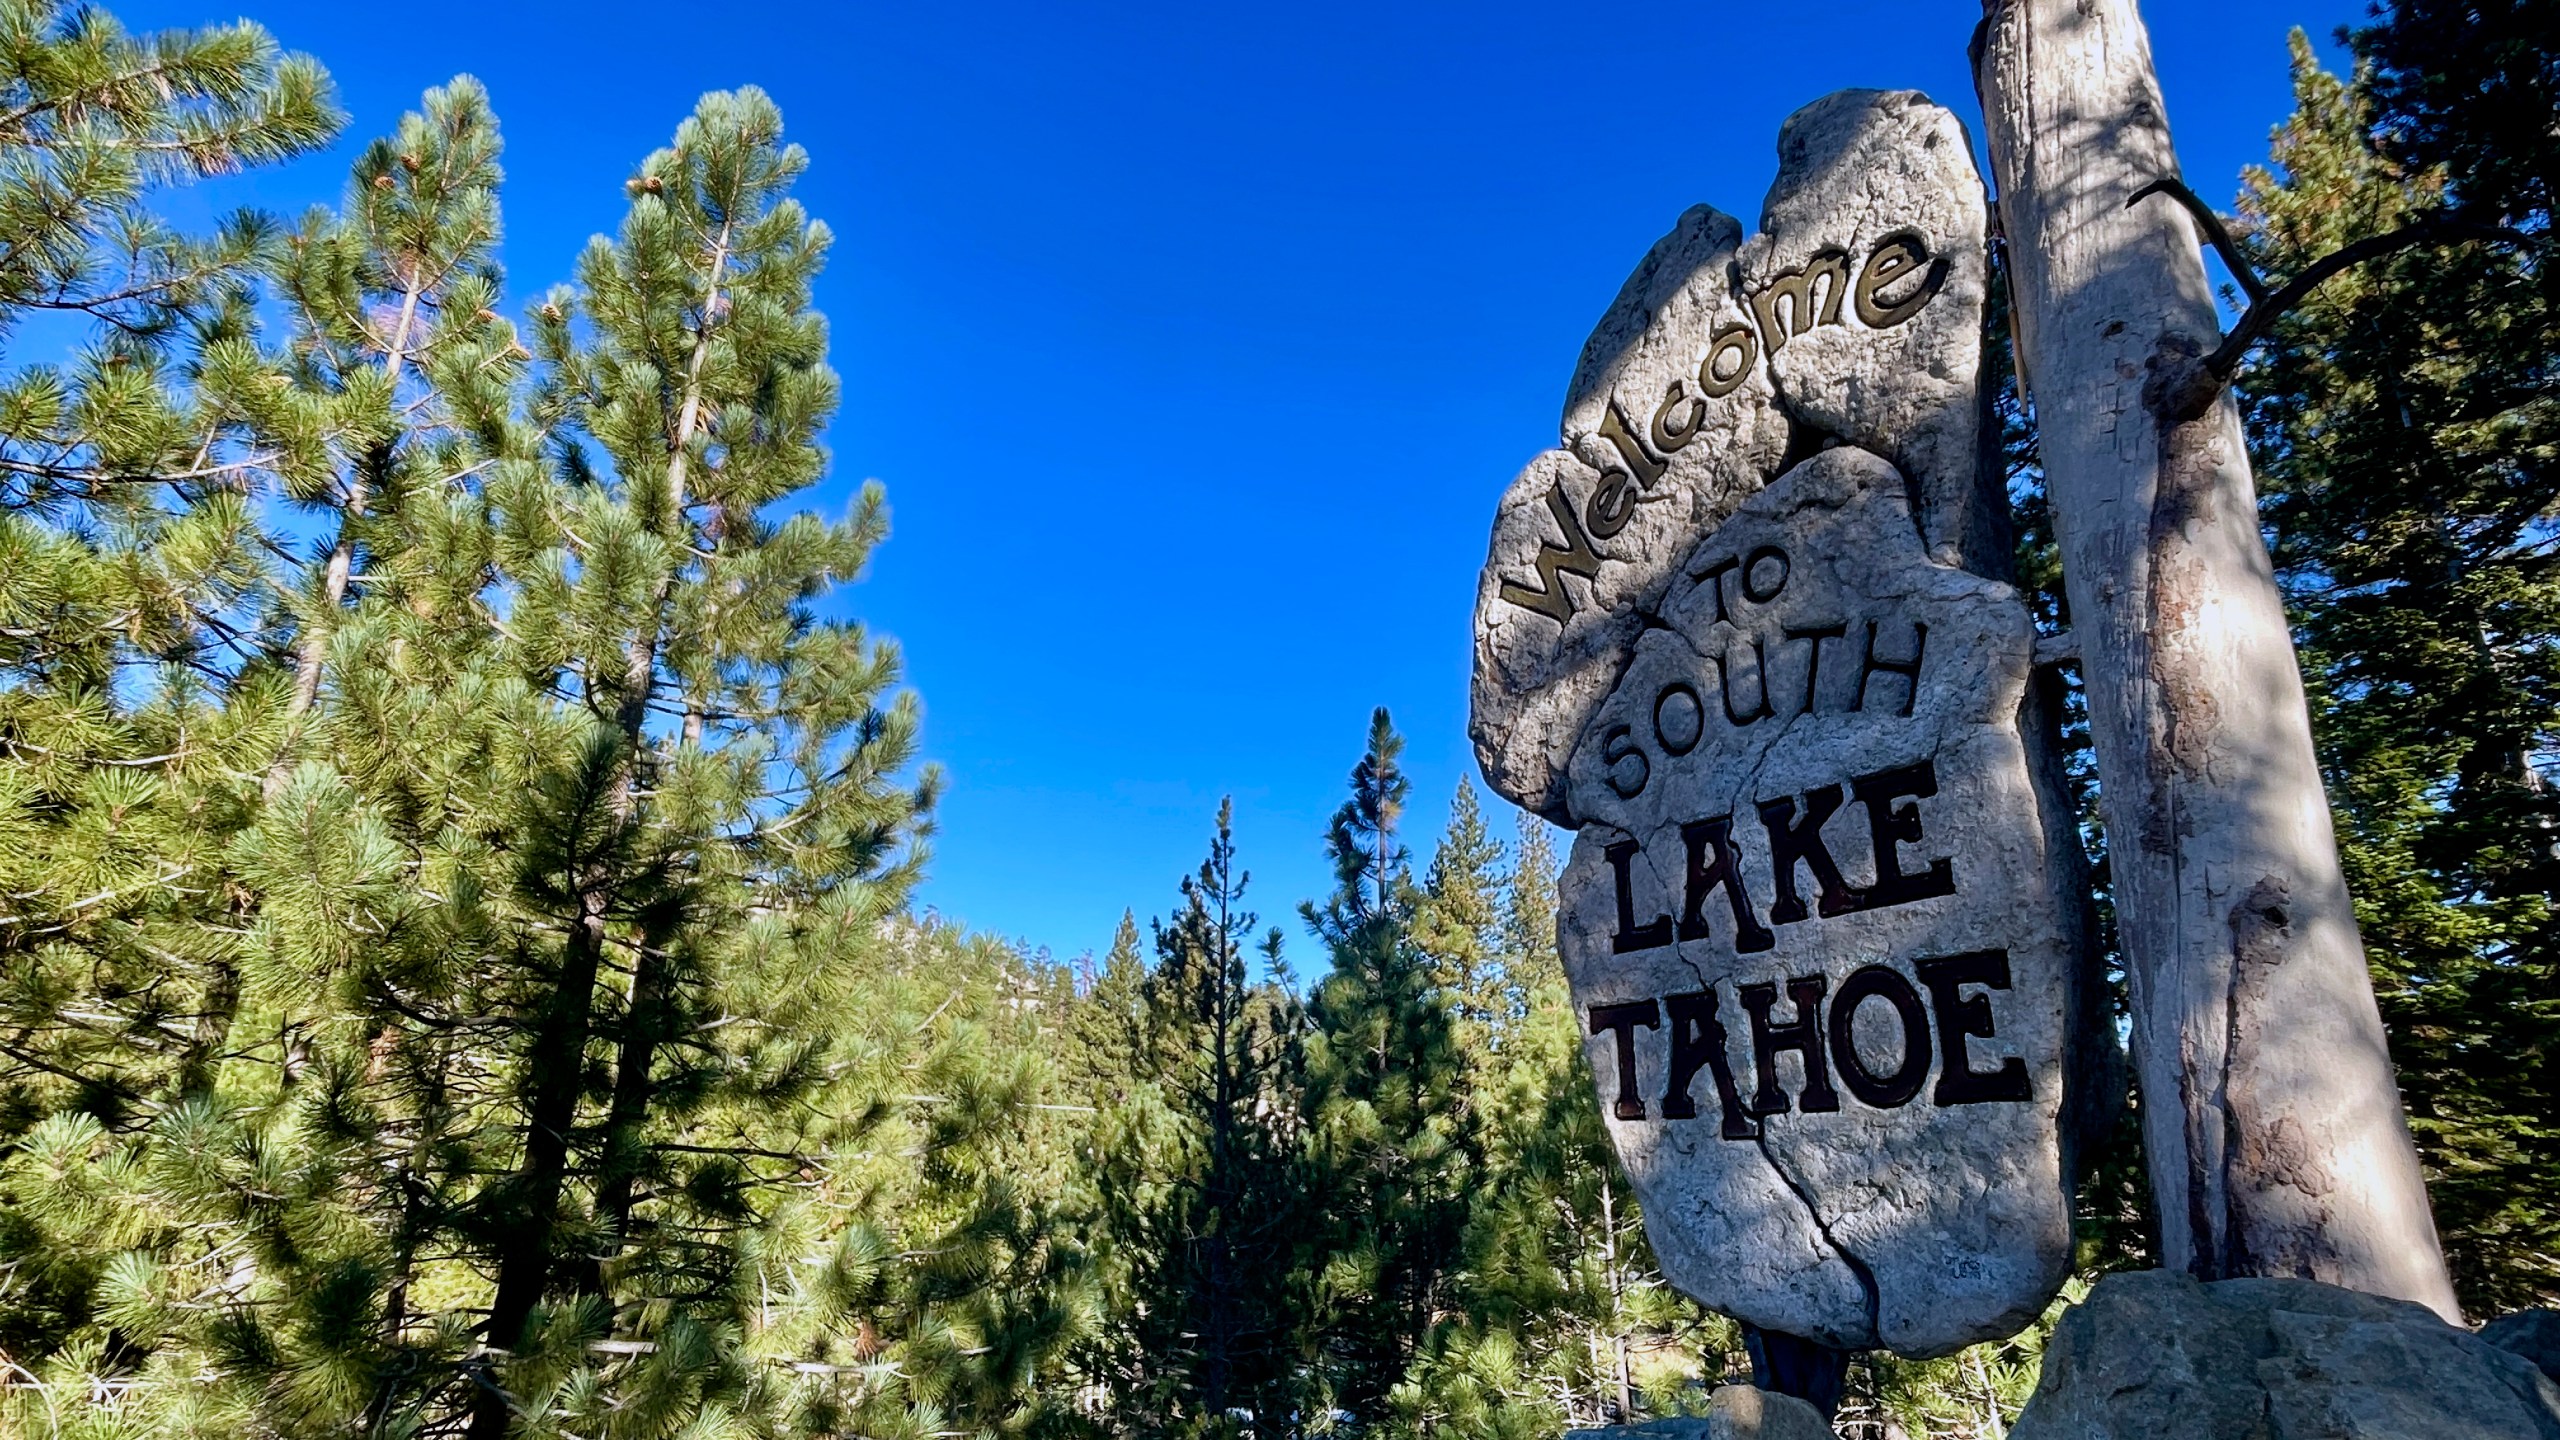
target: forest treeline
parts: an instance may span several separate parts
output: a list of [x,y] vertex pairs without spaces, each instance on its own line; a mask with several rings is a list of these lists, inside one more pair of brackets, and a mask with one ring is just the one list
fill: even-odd
[[[359,149],[337,205],[180,231],[157,208],[168,187],[322,149],[346,127],[325,72],[249,23],[133,35],[100,10],[0,0],[0,1433],[73,1436],[821,1437],[1401,1435],[1551,1437],[1564,1425],[1690,1408],[1749,1363],[1741,1334],[1664,1286],[1601,1125],[1554,950],[1552,837],[1454,796],[1445,829],[1416,834],[1397,732],[1379,712],[1325,836],[1336,888],[1299,906],[1252,894],[1224,812],[1203,818],[1202,864],[1132,906],[1107,954],[1062,964],[915,913],[938,786],[894,644],[832,614],[888,527],[876,484],[831,521],[805,508],[838,392],[812,290],[831,237],[791,196],[804,159],[757,90],[704,96],[558,284],[521,303],[501,267],[500,122],[466,76]],[[2295,609],[2352,880],[2449,1253],[2475,1313],[2560,1299],[2560,927],[2555,927],[2560,298],[2551,270],[2554,0],[2407,0],[2355,34],[2356,74],[2330,76],[2297,44],[2296,112],[2240,198],[2241,245],[2272,276],[2418,217],[2457,213],[2486,237],[2401,251],[2336,278],[2287,316],[2244,374],[2278,564]],[[1940,1362],[1861,1361],[1848,1417],[1868,1434],[1996,1435],[2033,1380],[2037,1332]],[[2126,1125],[2083,1187],[2085,1266],[2143,1263],[2144,1189]],[[2003,384],[2023,580],[2064,626],[2028,413]]]

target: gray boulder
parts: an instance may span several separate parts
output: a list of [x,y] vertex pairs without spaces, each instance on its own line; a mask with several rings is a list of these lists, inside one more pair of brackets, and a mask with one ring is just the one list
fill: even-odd
[[2247,1279],[2205,1283],[2161,1270],[2110,1275],[2062,1319],[2045,1353],[2041,1379],[2010,1440],[2552,1440],[2560,1440],[2560,1386],[2525,1360],[2413,1304],[2292,1279]]
[[2533,1362],[2548,1376],[2560,1381],[2560,1310],[2544,1308],[2517,1312],[2490,1322],[2480,1332],[2481,1339]]
[[1708,1414],[1702,1417],[1670,1417],[1629,1425],[1568,1431],[1564,1440],[1833,1440],[1833,1433],[1819,1412],[1806,1401],[1741,1384],[1719,1387],[1711,1397]]

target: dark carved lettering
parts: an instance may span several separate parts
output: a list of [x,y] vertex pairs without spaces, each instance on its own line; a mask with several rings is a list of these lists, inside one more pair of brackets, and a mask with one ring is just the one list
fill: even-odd
[[1770,703],[1765,649],[1763,642],[1755,636],[1750,643],[1755,662],[1754,671],[1759,688],[1757,708],[1737,713],[1734,707],[1736,680],[1733,656],[1738,646],[1729,642],[1720,663],[1722,707],[1729,721],[1739,728],[1775,714]]
[[[1622,799],[1631,799],[1641,793],[1649,782],[1650,762],[1640,747],[1632,739],[1631,726],[1619,723],[1604,732],[1601,757],[1606,781]],[[1618,765],[1629,758],[1636,762],[1636,773],[1631,783],[1619,779]]]
[[[1674,681],[1662,688],[1653,706],[1653,726],[1657,741],[1670,756],[1679,757],[1689,754],[1704,736],[1704,712],[1702,700],[1695,688],[1685,681]],[[1684,698],[1692,718],[1686,729],[1686,739],[1675,740],[1670,729],[1665,726],[1666,705],[1676,696]]]
[[[1879,239],[1864,263],[1854,291],[1854,310],[1862,324],[1875,329],[1889,328],[1914,317],[1940,289],[1948,275],[1949,263],[1945,256],[1930,260],[1924,239],[1916,232],[1905,230]],[[1899,300],[1885,300],[1880,293],[1886,287],[1926,263],[1926,273],[1909,295]]]
[[[1916,1096],[1926,1078],[1931,1058],[1928,1019],[1917,989],[1898,972],[1886,966],[1869,965],[1851,973],[1832,1002],[1829,1020],[1830,1051],[1845,1086],[1865,1105],[1886,1109],[1902,1106]],[[1872,998],[1883,998],[1895,1012],[1902,1030],[1902,1058],[1899,1069],[1880,1077],[1869,1071],[1855,1044],[1854,1021],[1859,1005]]]
[[1612,538],[1622,531],[1632,518],[1640,496],[1635,479],[1619,471],[1603,471],[1601,479],[1585,507],[1584,518],[1591,535],[1601,539]]
[[1737,559],[1728,558],[1702,570],[1692,571],[1690,578],[1694,581],[1703,581],[1712,589],[1716,606],[1715,621],[1720,622],[1729,622],[1730,618],[1726,607],[1722,585],[1724,576],[1738,569],[1740,563]]
[[1799,1092],[1800,1109],[1807,1113],[1838,1111],[1840,1102],[1828,1079],[1822,1028],[1821,1002],[1828,984],[1824,975],[1789,978],[1786,988],[1797,1018],[1784,1024],[1773,1024],[1769,1016],[1778,991],[1771,983],[1738,986],[1738,994],[1749,1016],[1757,1090],[1750,1107],[1758,1115],[1782,1113],[1789,1109],[1788,1098],[1776,1079],[1776,1054],[1793,1049],[1799,1056],[1805,1080]]
[[1684,400],[1682,382],[1674,380],[1667,389],[1663,400],[1654,413],[1648,426],[1648,436],[1655,450],[1667,456],[1685,447],[1701,431],[1708,410],[1703,400],[1691,400],[1686,425],[1672,425],[1671,418]]
[[1509,580],[1501,581],[1497,594],[1505,601],[1549,616],[1561,626],[1568,622],[1576,605],[1559,576],[1572,573],[1588,581],[1597,577],[1602,560],[1586,536],[1559,481],[1550,488],[1545,501],[1563,534],[1565,544],[1543,543],[1534,563],[1543,589],[1532,589]]
[[[1592,532],[1607,539],[1632,511],[1633,489],[1649,489],[1666,469],[1666,458],[1688,445],[1704,429],[1706,402],[1725,398],[1747,383],[1765,349],[1773,354],[1792,337],[1841,320],[1844,301],[1850,301],[1861,323],[1872,329],[1891,328],[1912,318],[1941,290],[1951,270],[1947,257],[1932,257],[1923,236],[1907,228],[1878,240],[1852,278],[1850,254],[1834,246],[1815,250],[1801,266],[1778,273],[1743,301],[1749,322],[1726,321],[1715,328],[1694,375],[1694,389],[1675,381],[1652,412],[1643,433],[1649,452],[1612,406],[1599,433],[1616,447],[1635,486],[1605,486],[1593,496]],[[1909,282],[1909,289],[1897,297],[1886,292]]]
[[1629,472],[1643,488],[1650,488],[1666,470],[1666,463],[1649,455],[1626,427],[1615,404],[1607,405],[1598,434],[1611,444]]
[[1683,908],[1678,933],[1682,940],[1705,939],[1710,933],[1703,911],[1704,900],[1720,886],[1726,891],[1735,926],[1735,952],[1754,953],[1772,949],[1776,939],[1757,919],[1741,875],[1738,852],[1730,837],[1730,815],[1687,823],[1682,829],[1687,861]]
[[1696,1118],[1697,1108],[1690,1089],[1700,1067],[1710,1068],[1721,1107],[1721,1136],[1725,1139],[1750,1139],[1757,1131],[1743,1108],[1729,1063],[1727,1033],[1717,1018],[1717,997],[1712,990],[1670,995],[1663,1000],[1670,1027],[1669,1081],[1660,1106],[1664,1120]]
[[1782,633],[1786,640],[1804,639],[1811,641],[1803,698],[1798,714],[1811,714],[1816,700],[1822,640],[1845,637],[1846,625],[1842,623],[1825,626],[1783,628]]
[[1659,1004],[1649,998],[1642,1001],[1592,1007],[1589,1012],[1589,1033],[1596,1035],[1606,1032],[1613,1033],[1618,1089],[1612,1112],[1620,1120],[1643,1120],[1646,1114],[1638,1083],[1633,1031],[1639,1025],[1649,1029],[1659,1028]]
[[1813,789],[1804,798],[1804,814],[1796,819],[1797,802],[1792,796],[1759,802],[1757,809],[1770,843],[1776,897],[1769,915],[1771,924],[1799,922],[1807,918],[1807,909],[1796,887],[1799,862],[1813,872],[1818,886],[1818,913],[1826,919],[1862,909],[1860,896],[1844,880],[1820,833],[1823,825],[1842,804],[1842,789],[1836,784]]
[[1934,859],[1926,870],[1916,874],[1903,871],[1897,846],[1924,839],[1917,803],[1896,805],[1896,800],[1925,800],[1938,794],[1932,759],[1852,779],[1852,794],[1867,808],[1876,878],[1864,893],[1865,908],[1881,908],[1952,894],[1955,888],[1949,858]]
[[[1784,549],[1772,545],[1755,548],[1743,561],[1739,577],[1741,589],[1745,598],[1757,604],[1764,604],[1773,599],[1783,590],[1791,574],[1791,563]],[[1763,590],[1755,585],[1755,576],[1759,574],[1764,561],[1775,560],[1778,577]]]
[[1907,683],[1906,694],[1898,714],[1906,718],[1913,714],[1919,689],[1919,675],[1924,656],[1927,625],[1914,621],[1911,656],[1901,661],[1877,655],[1878,622],[1870,620],[1867,625],[1865,653],[1851,710],[1862,711],[1870,680],[1879,672],[1903,676]]
[[1641,926],[1635,924],[1630,865],[1640,850],[1637,841],[1627,840],[1608,845],[1603,852],[1614,873],[1617,928],[1612,940],[1612,952],[1621,954],[1659,947],[1673,943],[1672,920],[1666,913]]
[[[1756,365],[1759,348],[1758,337],[1749,326],[1729,322],[1714,330],[1708,349],[1697,370],[1697,380],[1702,394],[1709,399],[1722,398],[1740,387]],[[1728,356],[1733,361],[1729,367],[1722,363]]]
[[[1779,273],[1752,298],[1752,307],[1766,349],[1774,355],[1792,335],[1804,334],[1819,324],[1836,323],[1848,288],[1848,253],[1837,248],[1827,247],[1816,251],[1803,266]],[[1782,324],[1780,311],[1783,304],[1788,311]]]
[[2012,983],[2007,951],[1994,949],[1918,961],[1915,968],[1922,983],[1929,988],[1943,1058],[1939,1081],[1931,1098],[1940,1106],[2006,1101],[2025,1101],[2032,1097],[2025,1062],[2016,1056],[2006,1058],[1991,1072],[1973,1070],[1966,1037],[1994,1038],[1994,1017],[1987,996],[1961,996],[1960,987],[1969,984],[2006,991]]

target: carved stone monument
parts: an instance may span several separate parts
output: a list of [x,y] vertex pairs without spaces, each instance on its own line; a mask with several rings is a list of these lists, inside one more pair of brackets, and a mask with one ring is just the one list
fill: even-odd
[[1829,1347],[1931,1355],[2017,1330],[2052,1298],[2071,1260],[2064,1042],[2080,1019],[2082,863],[2028,712],[2034,633],[2023,599],[2008,585],[1999,480],[1989,472],[1979,373],[1985,271],[1983,190],[1960,122],[1914,92],[1826,96],[1788,119],[1759,234],[1707,206],[1691,209],[1641,263],[1590,339],[1567,394],[1560,447],[1535,458],[1502,498],[1479,587],[1472,734],[1488,781],[1508,798],[1578,832],[1563,878],[1558,937],[1608,1122],[1668,1278],[1715,1310]]

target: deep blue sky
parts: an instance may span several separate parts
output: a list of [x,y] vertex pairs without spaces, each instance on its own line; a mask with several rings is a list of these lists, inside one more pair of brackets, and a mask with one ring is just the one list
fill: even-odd
[[[1424,858],[1470,755],[1464,733],[1471,593],[1496,497],[1519,465],[1548,443],[1579,342],[1647,246],[1692,202],[1755,218],[1783,116],[1835,87],[1920,87],[1975,122],[1965,51],[1976,4],[1510,4],[577,6],[456,0],[425,6],[276,0],[250,15],[333,70],[353,126],[331,155],[220,186],[219,198],[287,210],[334,198],[356,146],[459,71],[487,82],[506,131],[508,266],[519,299],[562,279],[585,237],[618,221],[624,179],[705,90],[754,83],[774,94],[813,161],[801,195],[840,239],[820,292],[847,401],[830,434],[836,470],[811,503],[834,512],[865,476],[887,483],[896,529],[846,608],[902,640],[950,788],[925,901],[949,916],[1070,955],[1105,945],[1123,906],[1160,914],[1201,853],[1219,795],[1235,795],[1239,845],[1265,919],[1286,922],[1300,971],[1321,968],[1292,911],[1329,884],[1319,842],[1375,704],[1388,704],[1409,738],[1416,859]],[[2187,177],[2220,204],[2289,108],[2283,35],[2297,24],[2321,38],[2361,13],[2352,0],[2161,0],[2148,18]],[[229,19],[228,0],[111,5],[134,29]]]

